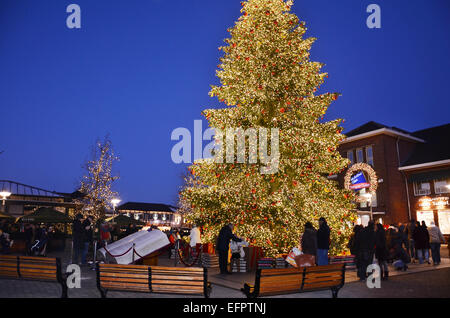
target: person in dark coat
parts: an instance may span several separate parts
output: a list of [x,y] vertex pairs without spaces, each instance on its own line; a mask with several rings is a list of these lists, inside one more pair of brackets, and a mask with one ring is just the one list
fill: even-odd
[[402,269],[406,271],[408,267],[407,265],[411,259],[408,253],[403,248],[403,236],[399,233],[397,228],[393,227],[389,230],[388,250],[389,248],[390,258],[393,260],[400,260],[402,265],[395,268]]
[[415,249],[415,245],[413,237],[414,230],[416,226],[416,223],[414,219],[411,219],[406,228],[406,232],[408,240],[407,249],[407,251],[413,263],[415,263],[415,260],[417,257]]
[[328,226],[325,218],[321,217],[319,220],[319,228],[317,232],[317,265],[319,266],[324,265],[328,265],[328,252],[330,244],[330,229]]
[[413,233],[413,237],[415,245],[415,249],[419,260],[419,264],[423,264],[424,262],[424,258],[428,244],[429,244],[427,238],[429,239],[429,236],[427,236],[423,227],[421,226],[419,222],[417,222]]
[[375,237],[374,224],[371,220],[367,227],[358,232],[357,236],[355,238],[355,248],[357,253],[358,261],[358,265],[357,274],[361,281],[366,281],[366,276],[367,267],[372,263],[375,249]]
[[305,229],[301,239],[301,244],[302,252],[305,254],[313,255],[315,257],[317,253],[317,232],[309,221],[305,225]]
[[424,233],[426,240],[424,255],[424,260],[429,264],[431,264],[429,258],[430,253],[429,252],[431,247],[430,244],[430,236],[425,221],[422,221],[421,226],[424,232]]
[[8,237],[6,231],[5,233],[1,227],[0,229],[0,254],[10,254],[10,241]]
[[232,274],[227,269],[228,261],[229,245],[231,240],[238,242],[243,241],[232,233],[234,227],[232,223],[229,223],[221,228],[218,237],[217,245],[217,249],[219,254],[219,265],[221,274]]
[[92,216],[88,216],[84,221],[82,224],[83,234],[83,248],[81,258],[81,264],[83,265],[87,265],[87,255],[89,248],[90,245],[93,241],[93,226],[94,228],[93,220]]
[[375,239],[375,256],[378,261],[381,271],[381,279],[388,279],[389,273],[387,262],[388,258],[388,252],[386,238],[386,233],[382,224],[378,223],[376,226]]
[[75,219],[72,224],[72,232],[73,246],[72,263],[75,264],[79,264],[79,262],[84,244],[84,233],[81,222],[82,216],[81,214],[76,214]]
[[349,248],[351,255],[354,255],[355,257],[355,262],[356,260],[356,255],[357,253],[355,247],[355,238],[357,234],[363,227],[360,225],[355,225],[353,229],[353,232],[349,240],[347,247]]
[[24,229],[25,237],[25,241],[26,249],[25,254],[27,255],[31,255],[31,248],[33,244],[34,232],[33,225],[27,223],[25,226],[25,231]]

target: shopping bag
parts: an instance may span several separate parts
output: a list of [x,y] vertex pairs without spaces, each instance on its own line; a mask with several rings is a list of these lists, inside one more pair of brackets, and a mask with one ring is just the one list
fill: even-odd
[[297,263],[295,259],[298,256],[302,254],[302,252],[297,248],[293,248],[291,252],[288,255],[285,260],[287,262],[291,265],[295,267],[297,267]]
[[300,254],[302,255],[298,255],[295,257],[296,267],[304,267],[315,266],[315,256],[310,254]]

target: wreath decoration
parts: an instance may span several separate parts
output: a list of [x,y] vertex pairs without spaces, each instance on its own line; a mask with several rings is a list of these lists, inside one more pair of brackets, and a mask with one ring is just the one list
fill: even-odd
[[[351,178],[355,172],[362,171],[366,173],[369,179],[368,181],[370,185],[368,189],[369,193],[374,194],[375,194],[378,186],[378,181],[376,173],[373,168],[369,165],[365,163],[357,163],[353,165],[347,170],[347,171],[344,178],[344,186],[345,188],[350,190],[351,180]],[[358,196],[357,197],[357,202],[361,202],[366,200]]]

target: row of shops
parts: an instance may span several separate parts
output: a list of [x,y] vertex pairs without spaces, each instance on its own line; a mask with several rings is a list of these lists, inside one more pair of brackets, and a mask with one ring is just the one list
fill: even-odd
[[[442,232],[446,235],[450,235],[450,207],[449,203],[450,191],[450,124],[430,128],[414,132],[410,132],[394,127],[390,127],[374,122],[369,122],[347,133],[347,138],[339,145],[339,151],[343,157],[347,158],[352,162],[348,170],[339,175],[333,176],[339,183],[341,187],[351,188],[355,186],[360,198],[369,198],[360,200],[356,206],[359,217],[359,223],[366,224],[371,218],[386,224],[406,223],[413,219],[420,222],[425,221],[427,227],[433,222],[440,227]],[[362,181],[355,178],[358,172],[364,176]],[[359,164],[362,169],[352,169],[349,176],[348,171]],[[369,188],[374,181],[376,185],[375,190]],[[350,187],[346,184],[346,178],[351,180]]]
[[[81,194],[77,191],[72,193],[66,193],[51,191],[36,187],[19,183],[14,181],[4,180],[0,180],[0,188],[3,193],[8,193],[8,196],[0,199],[3,199],[0,206],[3,213],[14,218],[17,218],[29,215],[41,208],[50,208],[72,218],[81,207],[76,203]],[[150,226],[156,226],[162,230],[167,230],[173,228],[179,228],[184,226],[184,220],[179,212],[177,214],[177,208],[171,205],[156,203],[149,203],[127,202],[112,209],[107,213],[107,217],[111,217],[118,214],[125,215]]]

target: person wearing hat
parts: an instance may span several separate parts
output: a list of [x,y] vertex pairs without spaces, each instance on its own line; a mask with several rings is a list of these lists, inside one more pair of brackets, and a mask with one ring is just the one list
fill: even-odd
[[75,217],[75,219],[72,224],[72,234],[73,244],[72,251],[73,249],[72,258],[72,263],[75,264],[79,264],[80,259],[84,245],[84,233],[81,221],[82,217],[83,218],[82,214],[78,213]]
[[330,244],[330,229],[328,226],[325,218],[321,217],[319,220],[319,228],[317,232],[317,265],[319,266],[324,265],[328,265],[328,252]]

